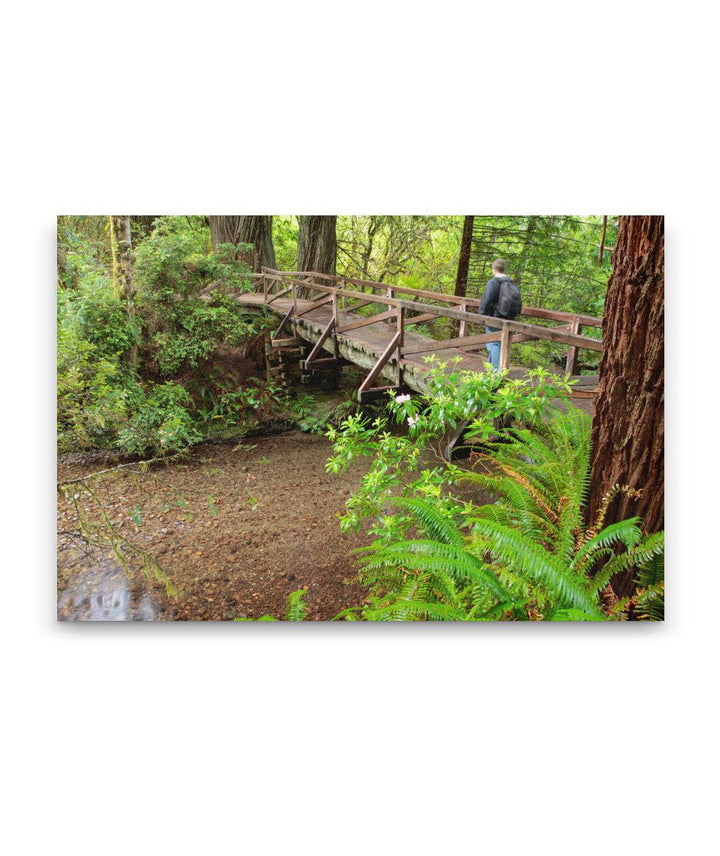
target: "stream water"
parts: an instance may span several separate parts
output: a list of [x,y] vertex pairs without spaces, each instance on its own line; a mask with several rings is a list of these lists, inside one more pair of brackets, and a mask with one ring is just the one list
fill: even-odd
[[99,564],[74,575],[58,597],[58,619],[68,621],[152,621],[172,617],[165,614],[149,592],[138,587],[135,581],[129,579],[121,567],[108,558]]

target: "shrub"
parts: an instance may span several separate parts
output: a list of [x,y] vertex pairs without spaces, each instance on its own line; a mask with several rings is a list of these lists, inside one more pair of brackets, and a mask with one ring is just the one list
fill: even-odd
[[121,396],[125,410],[125,424],[117,434],[117,447],[129,455],[165,454],[179,451],[199,441],[202,436],[193,423],[189,410],[192,402],[186,390],[178,384],[166,382],[153,386],[147,394],[138,385],[130,391],[124,390]]
[[361,615],[370,619],[494,620],[498,618],[568,620],[602,620],[609,617],[623,617],[624,604],[604,608],[603,593],[613,575],[629,567],[652,568],[640,576],[646,585],[635,602],[638,617],[656,617],[661,611],[662,581],[656,567],[663,553],[663,533],[642,537],[638,517],[605,526],[603,509],[589,528],[584,526],[583,511],[589,480],[589,417],[573,408],[566,413],[557,412],[531,429],[516,429],[480,457],[490,466],[487,473],[464,473],[463,478],[495,496],[493,502],[481,505],[442,503],[418,497],[390,498],[389,503],[405,512],[424,537],[405,537],[407,522],[399,519],[385,531],[394,531],[394,537],[381,537],[362,551],[362,579],[373,588],[371,598]]
[[[389,526],[388,537],[398,535],[397,520],[382,513],[390,494],[431,497],[440,504],[458,504],[447,494],[462,472],[457,466],[444,460],[447,431],[466,425],[467,434],[482,443],[492,436],[510,436],[509,424],[535,425],[546,415],[553,400],[567,398],[568,384],[540,370],[528,373],[527,380],[509,380],[505,374],[446,371],[448,365],[430,358],[426,394],[390,396],[385,414],[372,420],[358,415],[351,415],[337,428],[329,428],[327,435],[333,443],[333,453],[326,464],[329,472],[340,472],[361,456],[374,458],[359,489],[346,504],[347,510],[341,520],[343,528],[356,529],[365,518],[372,516],[377,520],[372,531],[379,534]],[[392,425],[407,424],[407,434],[399,434]]]

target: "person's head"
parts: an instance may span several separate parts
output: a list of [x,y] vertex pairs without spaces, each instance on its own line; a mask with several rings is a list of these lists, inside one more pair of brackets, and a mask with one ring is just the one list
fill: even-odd
[[506,274],[506,263],[504,259],[498,258],[492,262],[492,274]]

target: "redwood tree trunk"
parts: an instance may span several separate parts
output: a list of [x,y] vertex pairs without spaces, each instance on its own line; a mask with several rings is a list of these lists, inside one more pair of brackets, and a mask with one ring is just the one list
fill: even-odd
[[276,268],[275,254],[272,239],[272,217],[264,215],[248,216],[223,215],[209,217],[210,222],[212,245],[214,250],[221,244],[252,244],[252,249],[248,251],[238,250],[237,257],[245,261],[254,272],[259,272],[262,266]]
[[132,283],[133,273],[133,259],[130,216],[109,215],[112,259],[113,286],[117,297],[125,300],[131,305],[134,294]]
[[[109,215],[110,237],[112,260],[112,273],[113,285],[116,296],[124,301],[128,316],[132,318],[134,314],[134,306],[133,271],[134,257],[131,236],[130,216]],[[138,349],[136,343],[129,350],[130,365],[137,366],[138,358]]]
[[[620,218],[618,235],[612,259],[614,268],[608,285],[603,322],[604,349],[599,369],[599,387],[592,429],[592,465],[588,520],[592,523],[605,495],[616,483],[642,491],[639,500],[621,492],[609,506],[605,524],[636,515],[642,516],[644,531],[653,532],[664,529],[664,218],[660,216],[628,216]],[[633,580],[630,575],[614,582],[615,591],[621,595],[630,589]]]
[[298,270],[305,271],[312,271],[334,275],[336,271],[337,246],[336,239],[336,216],[300,216],[299,221],[298,254]]
[[[474,217],[473,215],[465,215],[464,220],[454,294],[459,297],[465,297],[467,290],[469,267],[472,244]],[[457,337],[459,333],[460,321],[453,321],[453,337]]]

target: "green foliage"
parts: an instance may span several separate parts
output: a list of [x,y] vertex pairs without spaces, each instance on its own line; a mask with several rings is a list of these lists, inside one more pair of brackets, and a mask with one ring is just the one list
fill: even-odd
[[184,217],[160,217],[155,220],[151,234],[137,246],[135,254],[134,281],[140,299],[148,297],[172,304],[180,298],[194,295],[203,288],[213,282],[240,290],[248,288],[247,266],[236,258],[237,248],[232,245],[222,245],[216,254],[212,253],[209,227],[200,218]]
[[277,265],[279,270],[293,271],[297,269],[297,256],[299,229],[299,218],[294,216],[274,216],[272,220],[272,238],[275,251]]
[[[341,526],[346,529],[357,529],[362,521],[370,516],[376,516],[375,533],[394,537],[398,531],[398,520],[382,512],[388,496],[394,493],[410,496],[432,497],[440,503],[458,504],[447,493],[447,489],[456,483],[461,471],[454,465],[443,460],[448,431],[467,423],[467,435],[484,442],[492,435],[507,436],[509,424],[515,421],[525,425],[534,425],[543,418],[553,400],[567,398],[568,384],[541,371],[530,372],[526,380],[509,380],[505,374],[446,371],[447,364],[429,357],[426,394],[390,396],[385,414],[371,420],[360,415],[351,415],[342,422],[339,428],[329,428],[327,435],[333,443],[333,453],[327,463],[327,471],[339,473],[360,457],[372,457],[373,461],[362,481],[360,489],[347,502]],[[393,425],[407,424],[408,433],[399,433]]]
[[300,621],[304,620],[307,611],[307,607],[304,601],[307,591],[305,588],[291,593],[288,597],[286,620],[291,621]]
[[[602,218],[595,216],[534,216],[476,217],[474,222],[469,295],[476,296],[490,277],[493,258],[504,257],[508,264],[508,272],[521,286],[524,304],[600,316],[603,309],[605,290],[611,269],[609,252],[605,252],[602,265],[598,265],[598,253],[602,230]],[[617,228],[617,218],[609,216],[605,245],[614,245]]]
[[61,451],[73,449],[110,448],[124,454],[141,456],[174,453],[198,441],[201,436],[194,424],[190,412],[191,400],[188,394],[180,385],[168,382],[143,386],[131,370],[121,368],[114,362],[100,356],[95,345],[83,340],[60,328],[58,332],[58,444]]
[[[126,455],[168,454],[200,440],[208,430],[255,430],[265,418],[289,411],[285,394],[254,379],[240,389],[236,379],[203,370],[221,345],[243,351],[267,325],[263,319],[247,316],[225,292],[248,287],[247,267],[237,260],[237,248],[227,245],[212,253],[206,217],[157,217],[149,236],[136,230],[134,285],[137,294],[131,304],[114,296],[109,268],[110,258],[106,218],[61,218],[58,235],[63,249],[68,282],[58,288],[58,433],[60,449],[104,447]],[[208,299],[201,299],[200,291],[211,286]],[[199,382],[192,374],[203,375]]]
[[340,275],[383,282],[392,282],[398,285],[419,288],[432,288],[439,291],[452,292],[455,282],[460,241],[463,225],[463,217],[415,216],[338,216],[337,229],[338,261],[337,266]]
[[[540,216],[475,216],[466,296],[479,298],[491,273],[491,261],[500,256],[506,259],[509,272],[522,287],[524,305],[602,316],[606,287],[610,273],[610,252],[604,252],[602,265],[597,263],[602,231],[602,216]],[[337,270],[340,275],[450,293],[455,289],[463,217],[404,216],[340,216],[337,222],[338,259]],[[565,352],[551,341],[524,343],[513,351],[513,361],[520,365],[549,367],[564,363]],[[431,323],[431,334],[437,338],[450,335],[450,322],[441,319]],[[594,352],[581,351],[584,370],[597,371],[598,356]],[[604,245],[613,246],[616,237],[617,217],[609,217]]]
[[258,334],[261,327],[257,319],[244,316],[238,311],[238,307],[219,294],[210,304],[202,301],[188,301],[173,307],[170,312],[156,315],[153,321],[160,328],[150,333],[149,351],[156,367],[162,376],[172,377],[182,370],[197,368],[215,352],[220,345],[238,346],[248,341]]
[[199,441],[202,436],[194,425],[189,410],[191,399],[185,389],[178,384],[167,382],[152,386],[147,394],[139,385],[120,393],[118,401],[122,408],[122,426],[118,432],[117,445],[120,450],[129,455],[144,456],[150,454],[161,454],[177,452]]
[[[197,368],[222,344],[237,346],[250,340],[261,328],[256,319],[249,319],[225,293],[229,291],[242,291],[251,288],[247,266],[236,258],[237,248],[232,245],[221,245],[215,254],[211,252],[209,227],[193,221],[200,218],[163,217],[155,220],[153,232],[137,247],[134,280],[138,291],[137,310],[143,321],[143,331],[146,359],[152,363],[160,376],[170,378],[185,370]],[[207,300],[201,299],[198,293],[213,285]]]
[[[662,533],[643,537],[638,517],[605,526],[602,517],[587,529],[582,518],[589,477],[589,416],[572,408],[565,413],[551,410],[531,427],[515,426],[500,438],[488,439],[482,425],[477,426],[485,440],[485,450],[475,460],[485,471],[459,472],[448,467],[438,473],[437,492],[430,493],[417,483],[406,484],[406,496],[390,497],[384,484],[377,508],[382,507],[374,543],[361,550],[361,580],[371,587],[371,594],[360,615],[368,620],[497,620],[503,618],[526,620],[602,620],[623,615],[603,609],[602,593],[612,575],[631,566],[644,567],[643,588],[635,602],[637,618],[660,614],[662,587],[658,566],[663,546]],[[480,504],[453,497],[450,489],[461,480],[494,501]],[[410,429],[418,429],[422,417],[430,424],[437,414],[420,414]],[[398,506],[399,511],[388,515],[387,509]]]
[[61,451],[77,448],[90,448],[96,445],[103,446],[113,430],[108,428],[108,412],[113,392],[120,380],[120,372],[115,362],[101,356],[96,345],[81,338],[73,329],[59,325],[57,347],[57,413],[58,443]]
[[664,552],[656,552],[638,569],[637,583],[639,588],[634,597],[634,607],[636,618],[643,620],[664,621]]

